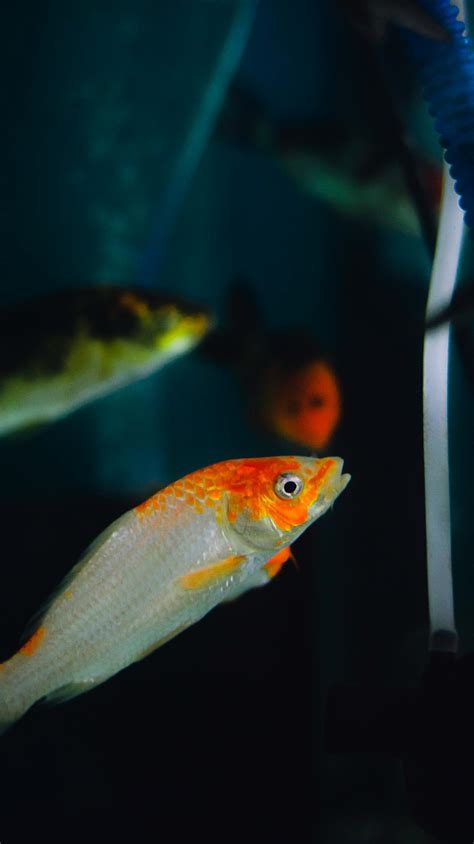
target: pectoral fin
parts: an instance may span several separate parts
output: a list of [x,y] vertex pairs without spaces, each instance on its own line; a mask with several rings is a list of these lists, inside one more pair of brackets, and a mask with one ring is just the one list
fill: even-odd
[[278,552],[267,562],[263,568],[266,570],[267,574],[270,579],[276,576],[284,564],[291,558],[294,562],[294,557],[292,553],[291,546],[287,546],[287,547]]
[[267,584],[276,576],[284,564],[290,559],[295,563],[295,559],[289,546],[280,551],[273,557],[261,568],[245,579],[239,590],[236,592],[234,591],[231,598],[226,599],[227,602],[232,601],[244,594],[248,591]]
[[231,574],[240,568],[246,560],[246,556],[232,556],[206,567],[196,570],[180,578],[180,584],[186,589],[197,589],[206,588],[217,585],[219,581],[224,580]]

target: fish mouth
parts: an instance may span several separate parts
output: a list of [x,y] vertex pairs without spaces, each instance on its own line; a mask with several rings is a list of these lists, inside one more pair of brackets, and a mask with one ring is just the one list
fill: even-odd
[[342,473],[344,462],[341,458],[337,458],[337,466],[335,467],[336,477],[332,479],[332,483],[334,488],[334,492],[338,495],[346,488],[349,483],[351,479],[351,475],[347,473],[343,474]]
[[346,488],[351,479],[351,475],[347,473],[343,474],[342,471],[344,464],[344,459],[336,457],[334,458],[328,458],[334,461],[334,465],[331,470],[328,480],[327,498],[333,495],[334,499]]
[[312,511],[317,517],[326,511],[334,502],[347,486],[351,479],[351,475],[342,472],[344,463],[343,459],[336,457],[323,458],[321,462],[327,460],[330,466],[329,470],[321,486],[319,494],[312,507]]
[[204,337],[208,332],[212,326],[212,321],[210,316],[203,312],[198,314],[191,315],[181,317],[172,328],[170,328],[163,334],[159,333],[156,339],[156,344],[158,349],[165,352],[180,353],[187,351],[197,345]]

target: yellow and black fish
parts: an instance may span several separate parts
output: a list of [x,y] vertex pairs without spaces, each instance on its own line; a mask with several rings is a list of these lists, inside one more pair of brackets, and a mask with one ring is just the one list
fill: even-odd
[[53,421],[94,400],[152,373],[169,361],[192,349],[209,330],[211,319],[204,308],[148,290],[106,285],[64,290],[14,306],[0,313],[0,436]]

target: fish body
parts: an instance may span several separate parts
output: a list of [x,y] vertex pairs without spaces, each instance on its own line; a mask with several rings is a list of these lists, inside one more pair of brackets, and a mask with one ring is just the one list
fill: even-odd
[[349,476],[341,474],[342,462],[339,458],[311,458],[283,457],[231,460],[202,469],[169,486],[115,521],[95,542],[59,588],[30,638],[11,659],[0,665],[0,725],[6,728],[40,699],[63,700],[89,690],[132,663],[140,659],[203,617],[222,600],[231,600],[251,588],[267,583],[290,555],[288,546],[316,519],[325,512],[348,483]]
[[[392,148],[362,130],[339,121],[326,119],[279,121],[273,119],[259,100],[242,85],[233,84],[218,126],[218,137],[245,147],[249,147],[267,156],[283,171],[304,194],[331,207],[341,214],[361,222],[389,228],[413,235],[419,235],[420,229],[417,214],[400,164]],[[442,167],[417,153],[413,153],[417,175],[435,212],[439,210],[442,182]]]
[[193,348],[206,333],[210,325],[210,318],[205,310],[168,296],[159,295],[150,291],[109,285],[79,289],[66,290],[15,306],[0,314],[0,436],[54,421],[93,401],[154,372],[169,361]]
[[204,341],[201,352],[215,362],[230,368],[240,382],[249,407],[249,415],[257,425],[288,441],[311,450],[326,451],[340,422],[342,413],[342,389],[334,366],[318,345],[314,337],[305,329],[300,327],[270,331],[266,327],[252,292],[245,283],[237,282],[232,285],[227,304],[227,313],[221,324]]
[[[281,145],[276,156],[277,161],[304,193],[332,207],[341,214],[373,224],[380,225],[411,235],[418,235],[420,231],[417,214],[406,184],[402,169],[397,161],[388,160],[371,167],[376,154],[362,138],[355,138],[348,132],[345,146],[337,146],[332,155],[316,146],[295,146],[290,143]],[[441,196],[441,169],[420,157],[417,161],[418,175],[429,196],[433,208],[438,210]]]

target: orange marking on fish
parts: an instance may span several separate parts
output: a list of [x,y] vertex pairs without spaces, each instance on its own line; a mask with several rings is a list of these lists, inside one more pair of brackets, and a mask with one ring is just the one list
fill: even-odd
[[27,642],[20,648],[19,653],[21,653],[30,656],[34,654],[40,645],[45,635],[46,631],[44,627],[39,627]]
[[155,510],[159,509],[159,504],[158,497],[161,493],[158,493],[143,502],[135,507],[135,511],[137,515],[142,517],[149,514]]
[[235,519],[244,506],[248,509],[252,517],[257,520],[268,516],[272,518],[276,525],[283,530],[289,530],[296,525],[303,524],[308,516],[308,505],[304,506],[301,501],[284,501],[277,497],[273,489],[273,484],[279,472],[295,470],[299,469],[299,462],[294,459],[268,458],[260,459],[256,458],[243,460],[233,473],[227,485],[231,496],[232,505],[228,511],[236,513]]
[[73,593],[71,590],[67,590],[63,593],[64,595],[64,597],[68,599],[72,598]]
[[181,577],[180,582],[185,589],[196,589],[209,587],[214,585],[221,579],[226,577],[241,566],[246,559],[246,556],[232,556],[222,561],[195,571]]
[[223,515],[221,501],[225,493],[228,499],[228,518],[234,522],[245,508],[253,519],[271,517],[278,528],[287,531],[304,523],[308,517],[308,509],[317,497],[319,486],[324,476],[333,464],[333,460],[323,464],[316,476],[307,476],[303,493],[296,499],[290,501],[279,499],[273,489],[274,481],[280,472],[299,470],[300,465],[298,460],[292,457],[286,458],[273,457],[269,458],[251,458],[238,461],[225,461],[220,464],[210,466],[189,475],[186,480],[202,487],[206,497],[199,503],[206,507],[216,507],[216,521],[221,522]]
[[129,292],[125,292],[120,298],[119,303],[125,308],[140,318],[145,319],[150,316],[150,309],[148,304],[137,298],[137,296]]
[[[223,502],[226,502],[226,514],[230,522],[234,523],[242,512],[247,511],[251,519],[271,518],[278,528],[287,531],[306,522],[309,516],[309,508],[317,498],[320,485],[335,462],[329,458],[321,461],[319,471],[314,475],[308,470],[302,470],[299,461],[292,457],[273,457],[269,458],[253,458],[224,462],[192,473],[184,479],[159,492],[135,508],[137,515],[143,518],[163,506],[166,497],[172,496],[184,506],[190,506],[200,515],[204,508],[214,508],[216,519],[220,524],[224,516]],[[288,471],[302,472],[304,487],[302,492],[295,500],[281,499],[274,490],[274,483],[279,474]]]
[[134,509],[135,513],[142,519],[150,515],[157,510],[166,509],[167,503],[166,496],[174,495],[173,485],[165,488],[138,505]]
[[286,548],[282,549],[273,556],[264,566],[265,569],[269,577],[272,578],[276,576],[284,564],[290,559],[294,559],[291,549],[291,546],[287,546]]

